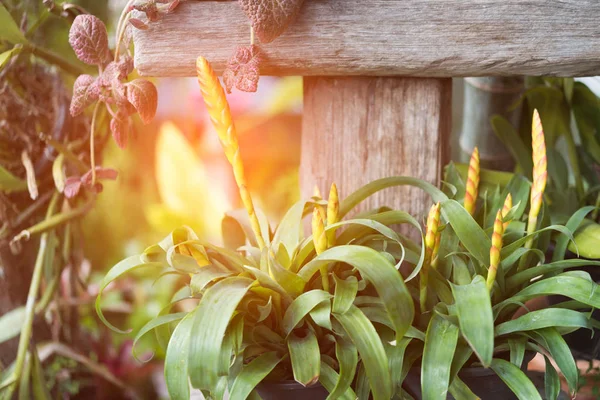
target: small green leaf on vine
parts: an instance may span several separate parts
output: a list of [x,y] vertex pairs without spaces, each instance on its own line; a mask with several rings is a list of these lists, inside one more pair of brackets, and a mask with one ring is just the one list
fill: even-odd
[[229,60],[226,68],[223,74],[223,79],[227,93],[230,93],[234,86],[240,91],[251,92],[256,92],[260,75],[260,69],[259,69],[261,58],[260,48],[254,44],[249,46],[241,46],[237,48],[232,56]]
[[110,55],[106,28],[103,22],[98,18],[89,14],[84,15],[78,15],[75,19],[71,27],[69,34],[69,42],[75,53],[78,58],[85,63],[91,65],[105,65],[110,59]]
[[305,0],[239,0],[240,5],[247,16],[250,20],[258,38],[263,43],[269,43],[281,35],[294,19],[297,15],[304,1]]
[[[92,174],[92,170],[88,170],[83,176],[71,176],[66,179],[64,189],[64,194],[68,199],[73,198],[78,195],[82,187],[84,187],[97,193],[101,192],[103,188],[102,184],[98,182],[93,183]],[[116,180],[118,173],[116,170],[109,168],[105,168],[100,166],[96,166],[95,169],[96,180]]]

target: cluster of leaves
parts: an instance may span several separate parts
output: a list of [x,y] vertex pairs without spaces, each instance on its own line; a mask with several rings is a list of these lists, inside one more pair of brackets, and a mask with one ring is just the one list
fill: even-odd
[[[165,375],[170,396],[175,399],[189,399],[188,376],[194,386],[220,399],[227,388],[231,399],[243,399],[254,394],[255,386],[262,381],[294,379],[306,386],[319,381],[330,393],[330,398],[366,399],[371,391],[374,399],[389,399],[395,391],[401,392],[400,383],[408,370],[401,371],[403,349],[392,344],[394,340],[404,344],[406,336],[424,339],[424,334],[411,327],[414,314],[413,297],[405,281],[415,279],[419,267],[404,280],[397,268],[407,261],[421,266],[424,256],[417,246],[405,247],[406,239],[392,230],[388,225],[407,224],[420,231],[419,223],[406,213],[387,209],[374,211],[346,221],[331,223],[324,227],[324,236],[346,227],[328,249],[319,254],[315,249],[315,237],[302,235],[302,218],[328,204],[318,198],[296,203],[273,232],[265,218],[259,214],[265,245],[261,251],[247,216],[235,211],[223,219],[224,247],[215,246],[200,239],[188,228],[178,229],[158,244],[150,247],[143,254],[125,259],[110,270],[102,283],[96,304],[98,313],[103,321],[116,330],[104,317],[100,306],[102,290],[114,280],[135,269],[157,269],[158,276],[179,274],[189,282],[173,296],[172,302],[138,333],[135,341],[154,330],[159,344],[166,346]],[[414,185],[427,191],[438,201],[447,197],[432,185],[412,178],[397,177],[375,181],[359,190],[339,204],[339,217],[348,214],[362,201],[379,190],[398,185]],[[195,299],[198,304],[189,312],[172,312],[178,302]]]
[[[526,79],[526,90],[523,97],[511,107],[522,107],[523,112],[520,126],[514,128],[507,120],[500,116],[493,116],[491,123],[496,133],[513,155],[519,172],[531,179],[532,163],[529,157],[531,146],[528,140],[531,111],[535,108],[540,111],[545,129],[547,144],[549,184],[547,193],[552,221],[556,223],[565,223],[578,208],[587,205],[600,206],[600,99],[582,82],[577,82],[570,78],[547,78],[531,77]],[[588,218],[575,235],[575,242],[568,248],[575,252],[575,243],[581,255],[593,259],[600,259],[600,252],[595,244],[600,238],[600,226],[598,222],[598,212],[594,211]]]
[[69,42],[78,58],[86,64],[98,66],[99,75],[95,77],[85,74],[78,77],[74,85],[74,90],[70,110],[72,116],[80,115],[89,105],[103,103],[112,116],[110,127],[116,143],[122,148],[126,146],[129,127],[129,119],[136,111],[144,123],[149,123],[155,115],[157,104],[157,92],[155,87],[150,81],[138,78],[130,82],[125,82],[128,76],[133,70],[133,60],[129,54],[113,58],[108,45],[108,37],[105,25],[101,20],[92,15],[79,15],[74,21],[69,34]]
[[[261,43],[270,43],[283,33],[296,17],[302,5],[305,0],[239,0],[239,4],[251,22],[253,31]],[[240,91],[253,92],[257,90],[260,73],[260,64],[261,60],[260,49],[255,43],[252,36],[251,45],[238,47],[228,62],[222,78],[229,94],[234,86]]]
[[139,18],[131,17],[129,19],[129,23],[137,29],[144,30],[148,28],[148,22],[156,22],[160,20],[161,15],[172,13],[180,4],[181,0],[134,0],[129,2],[125,10],[126,13],[136,10],[144,14],[147,20],[145,21]]

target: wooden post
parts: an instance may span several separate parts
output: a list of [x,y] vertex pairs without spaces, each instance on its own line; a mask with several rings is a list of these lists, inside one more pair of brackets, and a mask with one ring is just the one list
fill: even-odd
[[[439,182],[441,169],[446,161],[451,118],[451,79],[379,77],[304,77],[304,108],[301,165],[300,170],[302,194],[305,198],[311,196],[315,184],[325,195],[333,181],[338,185],[340,196],[345,196],[372,180],[393,175],[408,175],[418,177],[435,184]],[[380,192],[363,205],[363,209],[386,205],[419,215],[430,206],[430,202],[420,189],[403,187]]]

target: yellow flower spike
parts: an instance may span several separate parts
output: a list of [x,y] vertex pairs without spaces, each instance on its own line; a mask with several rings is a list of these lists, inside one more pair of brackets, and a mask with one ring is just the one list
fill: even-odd
[[511,221],[506,219],[506,218],[509,212],[512,208],[513,206],[512,195],[509,193],[507,196],[503,205],[502,212],[502,217],[504,222],[503,226],[505,231],[506,230],[510,222]]
[[479,152],[477,147],[475,147],[472,153],[470,160],[467,178],[465,198],[464,199],[464,207],[470,215],[474,214],[478,193],[479,184],[480,180],[480,159]]
[[233,169],[234,177],[237,184],[242,202],[249,216],[250,222],[258,244],[261,250],[265,247],[265,243],[262,234],[260,226],[249,191],[247,190],[243,165],[241,158],[237,135],[225,93],[219,81],[212,68],[206,59],[202,57],[198,57],[196,65],[198,80],[202,94],[204,100],[209,114],[227,158]]
[[492,244],[490,250],[490,265],[488,271],[487,280],[486,284],[489,291],[492,289],[496,276],[497,270],[500,264],[500,253],[503,245],[504,223],[502,214],[503,214],[502,210],[498,210],[494,223],[492,238]]
[[[327,238],[326,233],[324,227],[324,222],[321,214],[318,207],[314,207],[313,212],[312,223],[312,227],[313,241],[317,255],[321,254],[323,252],[327,249]],[[329,291],[329,282],[327,265],[323,265],[320,269],[322,280],[323,289],[326,291]]]
[[[331,187],[328,200],[327,213],[327,226],[331,225],[339,221],[339,198],[337,188],[334,182]],[[333,247],[335,244],[335,229],[330,229],[327,233],[327,241],[328,247]]]
[[534,110],[532,122],[532,137],[533,159],[533,182],[530,201],[530,209],[527,229],[529,233],[535,232],[538,216],[541,208],[543,196],[547,181],[547,163],[545,139],[543,129],[538,111]]
[[428,215],[426,227],[425,244],[425,257],[421,271],[420,286],[420,302],[421,310],[425,311],[427,293],[427,289],[429,269],[432,264],[438,233],[441,209],[440,203],[439,202],[434,205],[431,208]]
[[[536,108],[533,113],[532,124],[532,136],[533,180],[530,198],[530,207],[527,225],[527,234],[529,235],[535,232],[537,225],[537,221],[542,204],[544,192],[546,187],[547,179],[547,163],[545,139],[541,119]],[[525,268],[527,261],[527,257],[522,257],[518,269],[519,271]],[[533,247],[534,238],[530,237],[525,243],[525,247],[529,249]]]

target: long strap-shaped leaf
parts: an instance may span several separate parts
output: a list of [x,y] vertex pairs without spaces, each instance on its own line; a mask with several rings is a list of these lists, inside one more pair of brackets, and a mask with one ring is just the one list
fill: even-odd
[[458,327],[436,313],[431,318],[426,334],[421,371],[421,385],[423,400],[445,400],[447,395],[452,361],[457,343],[459,331]]
[[407,185],[417,187],[423,190],[429,194],[434,202],[442,201],[447,199],[447,196],[433,185],[422,180],[410,177],[398,176],[394,176],[373,181],[357,190],[340,203],[339,214],[340,219],[344,217],[348,212],[361,202],[373,194],[377,192],[390,187]]
[[526,376],[524,372],[513,364],[507,361],[500,359],[493,359],[490,367],[504,382],[515,394],[519,400],[542,400],[541,396],[530,379]]
[[254,281],[243,277],[229,277],[218,282],[206,291],[198,306],[194,319],[188,359],[190,380],[194,387],[206,390],[214,390],[218,382],[218,377],[227,375],[227,370],[222,370],[224,366],[220,361],[222,357],[222,346],[226,330],[236,308]]
[[452,290],[456,303],[456,310],[459,321],[460,331],[465,340],[467,341],[480,360],[484,367],[488,367],[492,360],[494,347],[494,322],[489,292],[486,287],[486,283],[481,275],[476,275],[472,282],[468,285],[452,285]]
[[378,252],[368,247],[352,245],[345,245],[332,248],[324,252],[307,264],[297,273],[307,282],[318,271],[321,266],[330,262],[344,262],[356,268],[366,280],[373,284],[386,309],[395,328],[397,341],[401,339],[411,325],[414,315],[413,300],[401,276],[389,260]]
[[104,290],[111,282],[117,279],[126,273],[139,268],[156,268],[165,267],[165,264],[161,262],[154,262],[146,263],[142,262],[139,255],[132,256],[123,260],[113,267],[108,272],[101,282],[95,304],[95,308],[98,315],[102,322],[112,330],[119,333],[128,333],[129,331],[119,329],[107,321],[101,309],[101,297]]
[[389,400],[392,394],[391,379],[388,367],[388,361],[386,353],[380,338],[371,322],[356,306],[351,306],[348,311],[342,314],[333,314],[348,334],[352,342],[356,347],[364,365],[366,374],[369,381],[374,400]]
[[451,225],[453,229],[460,241],[470,253],[480,262],[484,265],[489,265],[489,250],[491,246],[491,241],[480,226],[466,210],[464,207],[454,200],[447,200],[441,203],[442,209],[442,213]]
[[347,393],[354,378],[356,372],[358,361],[358,356],[356,347],[350,341],[340,338],[336,338],[336,357],[339,364],[340,373],[334,388],[330,391],[330,395],[326,399],[331,400],[337,399]]
[[287,343],[291,361],[294,378],[297,382],[305,386],[308,386],[317,382],[320,374],[320,361],[321,355],[317,338],[312,330],[307,330],[306,334],[303,338],[293,334],[288,337]]
[[283,318],[282,327],[283,330],[286,335],[290,333],[299,322],[312,310],[321,303],[326,301],[330,301],[332,295],[325,291],[316,289],[304,293],[296,298],[286,310]]
[[244,400],[249,397],[251,393],[258,384],[277,366],[282,359],[282,357],[275,352],[270,352],[262,354],[253,360],[245,366],[235,380],[231,389],[230,396],[230,400]]
[[542,347],[546,348],[560,369],[567,382],[572,393],[576,392],[578,388],[578,381],[579,373],[573,356],[568,346],[565,341],[555,328],[544,328],[530,333],[533,337]]
[[600,308],[600,291],[597,284],[589,280],[578,277],[562,274],[557,276],[541,280],[533,283],[510,298],[503,301],[497,304],[493,307],[495,314],[499,313],[507,306],[511,304],[523,303],[531,299],[539,296],[556,294],[563,295],[595,308]]
[[591,322],[587,314],[567,309],[548,308],[529,312],[516,319],[505,322],[498,325],[495,330],[495,335],[498,336],[523,331],[527,331],[550,327],[561,327],[592,328]]
[[164,371],[166,384],[169,395],[173,400],[188,400],[190,395],[188,376],[188,358],[190,338],[196,309],[188,314],[177,326],[174,331],[169,342],[166,353]]
[[[183,319],[188,313],[184,312],[170,314],[164,315],[160,315],[155,318],[151,320],[143,326],[137,334],[133,342],[132,349],[132,353],[135,358],[139,361],[135,350],[137,342],[145,335],[153,330],[159,326],[168,325],[176,321]],[[149,359],[144,361],[149,361]]]
[[[323,360],[321,363],[321,373],[319,378],[319,382],[331,393],[335,391],[336,383],[340,380],[339,376],[335,370],[325,362]],[[335,398],[339,400],[356,400],[357,396],[350,386],[344,393]],[[332,396],[330,395],[328,398]]]

